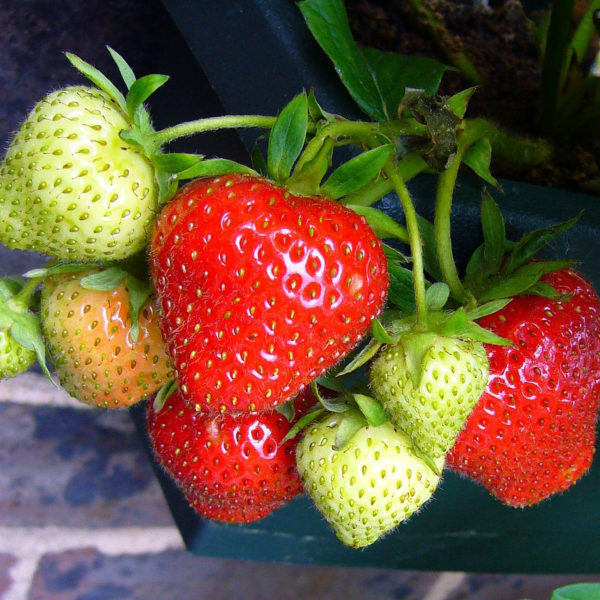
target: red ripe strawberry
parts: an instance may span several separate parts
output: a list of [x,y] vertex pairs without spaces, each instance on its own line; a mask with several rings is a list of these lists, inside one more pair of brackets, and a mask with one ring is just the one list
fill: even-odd
[[[281,442],[292,425],[283,415],[275,411],[221,415],[195,412],[178,392],[174,392],[158,412],[150,402],[147,411],[147,425],[150,438],[158,460],[179,485],[194,508],[206,518],[236,522],[244,522],[264,517],[282,504],[302,492],[303,488],[295,464],[296,441]],[[307,390],[295,400],[296,415],[300,416],[316,401],[311,392]]]
[[163,315],[161,328],[175,366],[181,394],[203,412],[248,411],[271,409],[290,397],[345,356],[369,329],[373,318],[382,310],[388,283],[385,257],[379,240],[361,217],[335,202],[320,198],[295,196],[266,180],[240,175],[197,180],[183,188],[161,213],[152,237],[150,254],[152,273]]
[[579,273],[566,269],[543,277],[542,281],[571,298],[564,300],[553,300],[531,295],[515,297],[503,310],[480,319],[480,325],[512,341],[514,346],[487,346],[490,368],[489,383],[447,459],[448,466],[478,481],[503,502],[512,506],[531,505],[567,488],[586,472],[592,463],[600,393],[600,303],[590,283]]

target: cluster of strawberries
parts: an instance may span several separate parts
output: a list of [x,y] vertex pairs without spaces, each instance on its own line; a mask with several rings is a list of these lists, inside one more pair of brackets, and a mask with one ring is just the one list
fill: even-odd
[[[114,52],[128,89],[126,97],[89,65],[69,57],[98,87],[74,86],[50,94],[36,106],[14,139],[0,167],[0,242],[11,248],[40,251],[54,258],[42,269],[0,281],[0,377],[14,376],[39,361],[45,370],[48,352],[60,385],[75,398],[101,408],[120,408],[147,400],[147,428],[157,458],[202,517],[230,522],[247,522],[264,517],[298,494],[307,492],[343,542],[354,547],[369,545],[418,510],[434,493],[445,466],[466,474],[510,506],[529,506],[567,488],[588,470],[593,459],[600,394],[600,303],[590,283],[566,262],[532,262],[533,252],[561,229],[530,233],[517,243],[507,243],[498,207],[486,196],[482,210],[484,241],[468,265],[461,303],[444,282],[425,285],[417,270],[420,243],[393,147],[386,140],[377,148],[369,123],[354,127],[321,111],[314,99],[300,94],[276,118],[260,121],[271,130],[267,176],[227,161],[163,153],[164,133],[154,131],[143,103],[164,79],[136,78]],[[353,192],[388,180],[404,203],[408,232],[375,209],[343,201]],[[332,139],[369,145],[369,150],[342,166],[320,184],[331,163]],[[403,256],[380,238],[411,238],[415,273],[398,266]],[[397,282],[406,273],[414,286],[414,296]],[[407,293],[416,311],[405,311]],[[365,378],[355,371],[366,365]]]

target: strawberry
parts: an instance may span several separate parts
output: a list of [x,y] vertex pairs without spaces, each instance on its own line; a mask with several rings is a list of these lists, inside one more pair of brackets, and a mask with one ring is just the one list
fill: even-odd
[[137,148],[121,139],[120,132],[133,126],[131,120],[107,93],[94,87],[72,86],[51,93],[36,105],[13,140],[0,167],[0,242],[11,248],[36,251],[63,259],[80,261],[121,259],[142,249],[158,209],[158,188],[152,163]]
[[382,309],[388,284],[385,255],[378,239],[362,218],[336,202],[321,198],[297,196],[263,178],[237,175],[197,180],[182,188],[160,215],[152,236],[150,251],[151,270],[162,312],[162,331],[175,366],[182,396],[203,412],[264,410],[277,406],[344,357],[369,329],[373,319]]
[[15,340],[6,329],[0,329],[0,379],[5,378],[13,377],[28,370],[36,361],[36,356],[35,352],[24,347]]
[[528,294],[516,297],[503,309],[480,320],[482,326],[512,341],[514,346],[486,346],[490,365],[490,379],[483,395],[468,420],[448,458],[448,466],[479,482],[501,501],[512,506],[532,505],[571,486],[590,468],[594,454],[595,432],[600,396],[600,302],[590,283],[579,273],[568,267],[542,277],[541,284],[555,289],[559,295],[549,298]]
[[[197,412],[186,402],[181,393],[175,391],[158,411],[152,402],[147,405],[147,429],[157,459],[178,484],[194,508],[204,517],[231,522],[244,522],[264,517],[282,504],[302,492],[302,485],[295,466],[295,441],[282,441],[292,425],[279,411],[231,414],[209,414]],[[306,391],[295,400],[296,416],[302,415],[315,400],[310,392]]]
[[[467,418],[480,397],[487,383],[488,363],[484,346],[479,342],[428,332],[412,332],[403,336],[399,341],[384,348],[373,362],[370,374],[370,383],[377,397],[390,415],[394,424],[409,435],[422,452],[433,458],[443,457],[453,445]],[[413,369],[412,347],[416,347],[421,354],[416,373]]]
[[[438,484],[440,477],[417,452],[407,435],[393,427],[389,422],[376,427],[367,425],[360,428],[341,449],[336,449],[336,438],[344,418],[344,413],[329,413],[323,418],[307,427],[297,449],[297,462],[299,472],[307,491],[317,508],[331,525],[339,539],[345,544],[356,548],[369,545],[412,515],[431,497]],[[435,468],[440,472],[443,466],[443,458],[435,461]]]
[[141,309],[137,326],[137,341],[133,332],[130,303],[130,292],[125,281],[108,291],[86,289],[81,281],[99,271],[93,267],[84,271],[50,275],[44,279],[42,286],[41,313],[42,327],[60,383],[69,394],[87,404],[107,408],[127,407],[155,393],[172,378],[172,368],[163,343],[158,322],[157,309],[151,297]]

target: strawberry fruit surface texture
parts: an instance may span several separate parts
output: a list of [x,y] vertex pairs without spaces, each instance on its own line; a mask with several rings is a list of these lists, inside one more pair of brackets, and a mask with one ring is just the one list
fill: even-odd
[[162,212],[153,233],[150,252],[151,268],[162,312],[162,331],[176,369],[180,390],[188,402],[205,412],[259,410],[276,407],[345,356],[370,328],[373,319],[382,309],[388,285],[386,262],[381,243],[361,217],[337,203],[325,199],[290,195],[285,189],[259,178],[234,175],[227,177],[198,180],[184,187]]
[[[61,386],[71,395],[84,403],[104,408],[116,408],[129,406],[155,393],[172,378],[173,370],[161,336],[158,320],[158,311],[153,299],[148,300],[139,315],[139,335],[136,343],[132,339],[128,289],[123,283],[110,292],[85,289],[80,283],[81,273],[54,275],[45,279],[42,288],[42,327]],[[86,274],[95,272],[86,269]]]
[[36,251],[70,261],[117,260],[134,254],[145,246],[158,210],[158,189],[151,163],[142,153],[120,138],[119,133],[131,125],[116,103],[104,92],[94,87],[74,86],[51,93],[37,104],[15,137],[0,168],[0,242],[10,248]]
[[[203,414],[188,405],[179,392],[174,392],[158,412],[151,401],[147,407],[147,427],[154,451],[161,465],[175,479],[193,508],[204,517],[227,522],[247,522],[262,518],[304,490],[296,468],[295,457],[296,440],[283,441],[291,426],[290,422],[277,411],[236,414]],[[308,388],[295,400],[296,418],[303,414],[316,400]]]
[[572,270],[563,270],[543,277],[542,281],[569,297],[563,300],[551,300],[536,296],[515,297],[504,309],[480,320],[481,325],[512,341],[514,346],[487,346],[490,366],[490,377],[486,390],[470,416],[447,460],[448,466],[469,476],[482,484],[504,503],[515,506],[531,505],[568,488],[589,469],[593,459],[600,390],[600,303],[592,287],[583,276]]

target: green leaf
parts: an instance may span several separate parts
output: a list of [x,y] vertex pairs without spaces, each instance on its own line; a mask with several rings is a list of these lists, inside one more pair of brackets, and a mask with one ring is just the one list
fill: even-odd
[[98,87],[114,99],[123,111],[127,114],[127,104],[123,95],[109,79],[97,69],[74,54],[67,52],[66,56],[73,66],[78,70]]
[[261,175],[266,177],[268,174],[268,167],[264,156],[260,148],[258,139],[253,146],[251,153],[251,162],[253,169]]
[[532,258],[547,244],[573,226],[580,218],[582,213],[579,213],[577,216],[563,223],[544,228],[528,233],[521,238],[512,251],[503,270],[509,273],[527,262]]
[[578,583],[565,586],[554,590],[550,600],[600,600],[600,583]]
[[356,402],[361,412],[366,419],[369,425],[376,427],[390,420],[390,416],[383,408],[379,401],[369,396],[362,394],[356,394],[351,395]]
[[451,111],[457,116],[462,119],[465,116],[469,101],[477,88],[475,87],[470,87],[454,95],[446,100],[446,104]]
[[441,281],[444,279],[442,275],[437,256],[437,248],[434,227],[429,221],[419,215],[417,215],[419,230],[423,244],[423,258],[425,270],[435,281]]
[[536,283],[544,273],[541,261],[540,263],[529,263],[512,272],[508,277],[500,279],[496,284],[492,284],[489,288],[479,295],[479,300],[484,302],[489,300],[512,297],[521,294],[529,289],[532,285]]
[[368,224],[378,237],[383,239],[388,238],[394,238],[408,244],[409,240],[408,233],[405,227],[396,222],[394,219],[385,213],[373,207],[358,205],[345,205],[354,212],[364,217]]
[[[23,278],[16,276],[10,276],[0,280],[0,298],[7,300],[13,297],[24,287],[25,281]],[[27,275],[23,276],[26,277]]]
[[342,450],[352,439],[357,432],[368,424],[365,418],[359,410],[352,409],[343,415],[336,431],[335,442],[333,448],[335,450]]
[[109,46],[107,48],[117,66],[125,84],[128,90],[136,80],[136,77],[133,71],[129,65],[121,55]]
[[395,265],[399,265],[409,263],[410,261],[409,257],[408,257],[395,248],[385,243],[382,243],[382,247],[388,263],[391,262],[395,263]]
[[164,172],[173,174],[197,167],[198,164],[204,160],[204,156],[202,155],[185,153],[160,153],[152,155],[151,159],[154,165],[159,169]]
[[327,112],[321,107],[316,98],[315,93],[312,87],[308,95],[308,110],[310,119],[314,122],[324,121],[328,122],[332,122],[336,120],[336,118],[334,114]]
[[439,311],[444,307],[450,296],[450,291],[448,286],[446,283],[436,282],[429,287],[426,292],[426,300],[427,308],[431,311]]
[[153,404],[153,410],[157,413],[161,411],[164,406],[167,400],[178,388],[178,383],[174,380],[164,384],[157,393],[154,399]]
[[177,180],[191,179],[203,177],[211,177],[233,173],[241,173],[257,175],[256,171],[242,164],[226,159],[210,159],[200,161],[188,168],[178,173]]
[[416,304],[414,294],[414,289],[413,274],[411,270],[399,266],[388,261],[388,272],[390,283],[388,289],[388,299],[391,302],[404,313],[409,314],[413,314],[416,309]]
[[437,93],[443,74],[451,68],[430,58],[403,55],[395,52],[385,52],[371,48],[366,48],[363,52],[376,84],[387,120],[397,119],[399,107],[407,89],[415,89],[424,90],[425,94],[430,95]]
[[484,240],[483,249],[483,255],[486,265],[486,271],[490,273],[497,272],[501,267],[505,252],[506,240],[505,223],[501,212],[497,204],[487,190],[484,190],[481,207],[481,221]]
[[463,162],[468,166],[481,178],[488,183],[499,189],[501,188],[499,182],[491,175],[490,168],[492,153],[492,149],[491,144],[488,138],[482,138],[470,146],[463,157]]
[[374,78],[366,59],[354,41],[343,2],[342,0],[305,0],[297,4],[300,9],[310,31],[318,43],[333,62],[340,78],[354,99],[362,110],[376,121],[386,120],[387,116]]
[[316,405],[317,406],[312,408],[295,423],[284,437],[281,443],[283,443],[293,438],[308,425],[316,419],[322,415],[327,411],[322,406]]
[[157,74],[150,74],[136,80],[131,86],[126,98],[126,105],[129,114],[134,117],[147,98],[168,81],[169,76]]
[[321,187],[320,192],[323,195],[335,200],[357,190],[366,185],[374,179],[395,152],[394,145],[387,144],[359,154],[336,169]]
[[315,380],[318,385],[324,388],[340,393],[345,393],[347,390],[341,381],[329,375],[322,375]]
[[308,124],[308,102],[306,93],[303,92],[291,100],[278,116],[269,136],[267,155],[267,162],[269,173],[274,180],[281,182],[288,178],[295,162],[299,156],[305,142]]
[[[570,49],[575,54],[578,64],[582,63],[596,31],[594,23],[594,13],[600,9],[600,0],[591,0],[588,5],[586,11],[582,17],[571,41]],[[566,65],[568,68],[570,61],[570,56]]]

